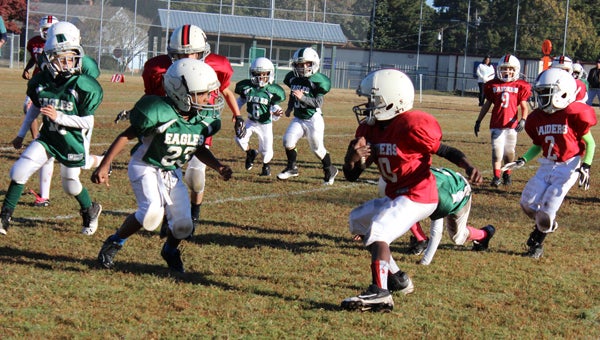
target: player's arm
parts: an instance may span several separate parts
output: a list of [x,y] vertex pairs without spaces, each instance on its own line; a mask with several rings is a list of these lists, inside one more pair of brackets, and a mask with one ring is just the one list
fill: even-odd
[[232,175],[232,171],[230,167],[221,163],[214,155],[209,149],[203,145],[198,147],[194,154],[198,159],[209,167],[217,171],[222,177],[226,181],[230,179]]
[[31,57],[28,61],[26,65],[23,70],[22,74],[22,78],[26,80],[29,80],[31,77],[30,73],[29,75],[29,70],[35,65],[35,61],[33,57]]
[[371,148],[370,144],[367,143],[364,137],[360,137],[350,141],[344,160],[343,170],[346,180],[353,182],[357,180],[365,169],[373,162]]
[[486,115],[490,108],[492,104],[492,102],[486,98],[486,99],[483,105],[480,110],[480,112],[477,118],[474,126],[474,130],[475,136],[479,136],[478,135],[480,129],[480,125],[483,119]]
[[595,150],[595,142],[591,132],[587,132],[582,138],[585,145],[585,154],[583,158],[581,166],[578,170],[579,174],[579,187],[583,188],[584,190],[588,190],[590,186],[590,169],[594,154]]
[[302,96],[296,97],[299,102],[310,108],[319,108],[323,106],[324,99],[324,95],[318,95],[314,97],[311,97],[303,95]]
[[236,97],[234,92],[232,91],[228,88],[227,88],[222,91],[222,94],[228,106],[231,109],[232,113],[232,121],[235,121],[236,117],[241,115],[240,110],[238,106]]
[[128,143],[132,139],[136,138],[136,134],[135,129],[131,126],[130,126],[116,137],[105,154],[100,164],[93,172],[91,176],[91,181],[97,184],[106,183],[107,186],[109,186],[109,180],[110,166],[115,158],[123,149]]
[[466,173],[470,182],[476,184],[482,183],[482,178],[481,174],[478,169],[473,166],[469,161],[463,152],[458,149],[448,145],[442,143],[435,154],[446,159],[465,170]]

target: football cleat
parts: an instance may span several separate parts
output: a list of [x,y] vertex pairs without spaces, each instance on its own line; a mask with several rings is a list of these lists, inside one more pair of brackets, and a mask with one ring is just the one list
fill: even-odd
[[81,233],[89,236],[94,234],[98,227],[98,220],[100,213],[101,215],[102,207],[100,204],[93,202],[89,208],[80,210],[80,213],[84,222],[82,224],[83,226]]
[[409,251],[410,254],[417,255],[421,255],[426,249],[428,245],[428,239],[420,241],[417,241],[417,238],[414,236],[410,236]]
[[399,292],[405,295],[407,295],[414,292],[414,285],[412,281],[408,275],[405,272],[399,271],[393,274],[389,273],[388,276],[387,283],[388,289],[390,293]]
[[120,121],[124,121],[129,119],[129,114],[131,113],[127,110],[122,110],[122,111],[118,113],[114,121],[115,124],[119,123]]
[[114,258],[119,250],[122,248],[122,245],[112,240],[114,235],[110,235],[104,242],[98,255],[98,261],[101,266],[105,268],[110,269],[114,267]]
[[494,176],[490,184],[493,187],[499,187],[501,183],[502,183],[500,178]]
[[10,209],[6,207],[2,207],[2,209],[0,213],[0,234],[5,235],[7,234],[7,231],[10,225],[11,217],[14,209]]
[[475,251],[484,251],[488,249],[489,243],[489,242],[494,235],[495,233],[495,229],[492,225],[488,225],[480,229],[486,231],[486,236],[484,239],[477,241],[473,241],[473,245],[472,250]]
[[528,250],[524,255],[526,257],[532,258],[534,259],[538,259],[542,257],[544,251],[543,250],[543,246],[542,244],[538,244],[536,245],[530,246]]
[[277,176],[278,179],[283,180],[287,179],[291,177],[295,177],[298,176],[298,167],[296,166],[292,166],[294,167],[287,167],[280,173]]
[[357,296],[344,299],[341,304],[341,308],[348,310],[352,310],[382,312],[389,312],[393,310],[394,302],[391,294],[388,290],[379,288],[377,285],[372,284],[365,292]]
[[161,251],[162,258],[166,261],[170,270],[175,271],[181,273],[185,273],[183,263],[181,259],[181,253],[179,249],[175,249],[173,252],[169,252],[166,250],[167,244],[166,241]]
[[335,166],[331,165],[330,167],[324,169],[324,180],[323,185],[332,185],[334,182],[335,178],[338,174],[339,172],[337,168]]
[[256,150],[252,149],[251,149],[247,151],[246,150],[245,169],[247,170],[251,170],[253,167],[256,156],[257,157],[258,153]]
[[49,199],[47,199],[37,196],[33,204],[34,207],[48,207],[50,203]]

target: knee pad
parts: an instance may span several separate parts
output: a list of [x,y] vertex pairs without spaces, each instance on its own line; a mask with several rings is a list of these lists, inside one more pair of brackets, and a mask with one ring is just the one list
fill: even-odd
[[164,216],[164,207],[157,203],[149,205],[146,211],[139,211],[141,210],[136,211],[136,219],[141,222],[143,228],[148,231],[152,231],[156,229],[160,224],[161,226]]
[[189,164],[185,172],[184,181],[189,188],[194,192],[199,193],[203,193],[205,186],[205,181],[206,165],[198,160],[198,165],[196,166]]
[[177,239],[184,239],[191,235],[193,231],[194,225],[193,227],[193,222],[191,218],[181,217],[175,217],[170,223],[170,228],[173,236]]
[[63,191],[71,196],[75,196],[80,194],[83,188],[79,178],[80,168],[68,168],[64,166],[61,166],[61,180]]
[[542,232],[544,233],[548,233],[553,232],[558,228],[558,224],[548,214],[542,211],[538,211],[535,217],[537,229]]

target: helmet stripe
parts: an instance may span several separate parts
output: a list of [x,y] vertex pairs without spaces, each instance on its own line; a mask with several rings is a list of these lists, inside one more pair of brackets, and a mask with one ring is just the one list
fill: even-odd
[[190,44],[190,25],[185,25],[183,26],[182,35],[182,39],[181,44],[182,46],[186,46]]
[[510,60],[510,56],[512,55],[508,54],[506,55],[505,56],[504,62],[509,62]]

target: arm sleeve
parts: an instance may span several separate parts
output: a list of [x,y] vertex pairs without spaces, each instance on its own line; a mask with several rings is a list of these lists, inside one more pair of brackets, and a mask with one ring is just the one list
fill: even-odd
[[317,95],[316,97],[312,97],[304,96],[300,99],[296,99],[300,102],[311,108],[318,108],[322,107],[324,100],[324,96],[322,95]]
[[23,121],[18,133],[17,136],[23,138],[26,136],[27,132],[30,128],[32,122],[38,117],[40,112],[40,108],[34,105],[31,105],[28,110]]
[[591,133],[592,132],[589,132],[583,136],[582,139],[586,145],[585,154],[582,161],[584,163],[591,165],[592,163],[595,151],[595,141]]
[[537,156],[542,150],[542,147],[538,145],[532,145],[522,157],[527,163],[530,159],[531,160]]
[[82,129],[89,129],[93,128],[94,124],[94,115],[83,116],[83,117],[72,115],[64,115],[61,111],[57,111],[58,114],[55,123],[67,127],[72,127]]

